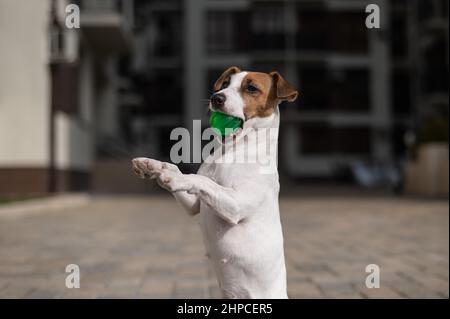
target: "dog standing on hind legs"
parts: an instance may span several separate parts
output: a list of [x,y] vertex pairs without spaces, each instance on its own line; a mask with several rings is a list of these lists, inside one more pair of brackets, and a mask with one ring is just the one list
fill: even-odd
[[[190,215],[199,215],[207,255],[215,271],[222,292],[225,298],[287,298],[287,290],[282,228],[280,220],[278,200],[279,188],[278,174],[276,167],[268,172],[259,161],[233,162],[223,160],[225,156],[246,155],[243,157],[257,156],[262,143],[268,143],[271,150],[267,158],[271,163],[276,163],[279,121],[279,103],[283,101],[293,102],[297,97],[298,91],[277,72],[265,73],[241,71],[238,67],[231,67],[222,74],[214,85],[214,93],[211,97],[209,107],[212,111],[218,112],[241,119],[242,126],[225,139],[218,138],[225,153],[213,154],[201,166],[197,174],[183,174],[176,165],[147,158],[133,158],[133,170],[139,177],[153,179],[163,188],[169,191]],[[267,139],[258,138],[258,131],[269,129],[274,133]]]

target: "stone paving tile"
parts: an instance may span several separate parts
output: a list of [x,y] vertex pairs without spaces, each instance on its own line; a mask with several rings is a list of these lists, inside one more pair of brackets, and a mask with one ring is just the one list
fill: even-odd
[[142,298],[158,298],[156,299],[164,298],[168,298],[173,296],[175,282],[173,281],[173,277],[147,276],[144,280],[142,285],[139,290],[138,296]]
[[318,287],[310,282],[304,281],[294,281],[288,284],[288,294],[289,298],[293,298],[296,299],[300,298],[305,299],[310,299],[323,298],[323,294]]
[[[205,258],[202,240],[196,221],[183,213],[176,202],[168,195],[141,197],[100,197],[82,207],[31,214],[12,218],[0,217],[0,298],[220,298],[221,294],[214,275]],[[449,298],[449,254],[448,201],[382,197],[354,198],[301,198],[287,197],[280,200],[284,233],[289,298]],[[72,263],[80,265],[81,289],[69,289],[65,287],[65,266]],[[381,273],[380,288],[369,289],[365,285],[366,274],[365,267],[369,264],[378,264]]]

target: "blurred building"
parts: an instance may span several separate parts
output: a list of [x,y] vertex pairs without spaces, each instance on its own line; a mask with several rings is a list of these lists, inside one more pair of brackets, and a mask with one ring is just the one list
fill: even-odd
[[[2,0],[0,6],[0,195],[23,194],[41,194],[55,191],[88,190],[95,160],[97,142],[119,134],[117,121],[119,85],[118,60],[117,56],[131,49],[131,26],[133,7],[132,1],[99,0],[93,1],[72,1],[58,0],[24,1]],[[81,29],[66,28],[66,6],[71,3],[77,4],[81,10]]]
[[448,113],[448,106],[449,98],[448,91],[449,59],[449,2],[444,0],[421,1],[415,0],[413,6],[408,8],[409,18],[408,32],[410,37],[409,46],[409,65],[412,75],[413,96],[415,111],[418,118],[426,118],[444,110]]
[[[278,70],[299,88],[300,96],[296,103],[283,106],[280,140],[280,169],[290,176],[331,178],[358,162],[381,164],[391,164],[405,156],[404,136],[406,131],[417,128],[424,114],[430,111],[430,104],[442,104],[448,109],[448,1],[363,1],[325,0],[321,1],[295,0],[276,1],[240,0],[226,1],[216,0],[180,1],[136,1],[136,31],[138,48],[134,68],[141,84],[145,88],[144,101],[133,122],[135,153],[168,160],[170,146],[168,142],[170,129],[179,125],[190,127],[193,119],[203,118],[203,124],[207,127],[206,106],[214,81],[226,67],[236,65],[244,69],[267,71]],[[377,3],[381,9],[381,29],[367,29],[365,6],[370,3]]]
[[[129,173],[130,157],[142,155],[169,161],[170,148],[176,141],[170,141],[170,130],[179,126],[191,128],[193,119],[202,119],[203,128],[208,126],[207,107],[213,84],[222,71],[233,64],[241,68],[268,72],[276,69],[299,89],[300,97],[295,103],[282,105],[279,153],[279,169],[284,176],[320,179],[328,179],[346,175],[358,163],[392,166],[406,157],[405,133],[419,129],[428,117],[438,114],[448,116],[448,1],[444,0],[207,0],[96,0],[73,1],[63,0],[23,1],[1,0],[0,5],[0,40],[2,56],[0,62],[0,194],[87,189],[98,191],[143,191],[150,183],[140,183]],[[70,1],[81,7],[81,28],[77,30],[64,29],[65,7]],[[368,3],[377,3],[381,10],[381,29],[367,29],[365,8]],[[197,165],[181,167],[186,171],[195,169]]]
[[411,73],[412,105],[417,125],[419,129],[416,139],[421,146],[414,152],[413,157],[406,163],[404,173],[404,187],[407,194],[435,197],[449,197],[449,175],[448,122],[449,98],[448,94],[449,54],[448,1],[433,0],[435,1],[414,1],[414,6],[409,7],[409,17],[410,21],[408,31],[410,35],[408,65]]

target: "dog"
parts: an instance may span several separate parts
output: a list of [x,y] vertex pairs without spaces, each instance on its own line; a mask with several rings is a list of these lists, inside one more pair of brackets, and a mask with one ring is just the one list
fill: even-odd
[[[184,209],[191,215],[198,215],[206,248],[206,253],[216,273],[219,285],[224,297],[233,299],[274,298],[281,299],[288,298],[282,229],[280,220],[278,198],[280,188],[277,170],[262,172],[260,162],[237,163],[216,161],[224,156],[220,153],[212,160],[205,160],[200,167],[197,174],[183,174],[176,165],[147,158],[136,158],[132,160],[133,171],[141,178],[155,179],[161,187],[171,192]],[[210,99],[209,107],[210,111],[217,111],[240,118],[243,124],[237,131],[225,139],[219,138],[222,148],[229,154],[235,155],[240,152],[254,155],[261,144],[257,137],[259,130],[270,128],[274,133],[264,140],[273,150],[269,156],[269,160],[276,160],[276,152],[278,141],[279,115],[279,104],[284,101],[292,102],[298,97],[298,91],[277,72],[266,73],[242,71],[237,67],[229,67],[214,84],[214,92]]]

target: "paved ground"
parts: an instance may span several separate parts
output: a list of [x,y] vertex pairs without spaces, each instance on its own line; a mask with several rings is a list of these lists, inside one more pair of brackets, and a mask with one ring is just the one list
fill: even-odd
[[[156,197],[122,197],[100,198],[82,207],[14,217],[0,215],[0,298],[207,298],[220,296],[213,276],[206,263],[201,239],[196,223],[181,212],[175,202],[168,195]],[[448,298],[449,236],[448,201],[435,201],[382,198],[289,198],[281,199],[282,220],[285,234],[289,297],[295,298]],[[79,265],[81,272],[81,289],[65,289],[65,266],[73,263]],[[378,290],[365,288],[365,267],[369,264],[378,264],[381,271],[381,286]]]

